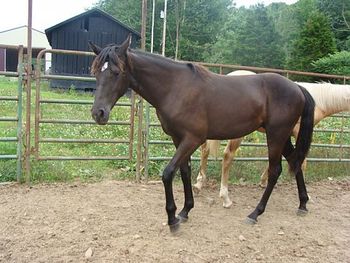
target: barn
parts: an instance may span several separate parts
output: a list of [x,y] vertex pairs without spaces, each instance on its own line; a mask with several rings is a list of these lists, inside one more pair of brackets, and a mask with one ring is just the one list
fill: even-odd
[[[15,72],[17,71],[18,57],[18,46],[21,45],[26,46],[27,40],[27,26],[18,26],[20,27],[13,28],[0,32],[0,71],[6,71]],[[32,31],[32,58],[34,64],[38,53],[42,50],[50,47],[44,32],[42,32],[33,28]],[[24,52],[26,55],[26,48]]]
[[[112,43],[121,44],[131,32],[132,36],[132,46],[134,49],[138,45],[140,38],[140,33],[127,26],[112,16],[101,10],[95,8],[64,21],[45,30],[46,35],[50,45],[54,49],[89,51],[88,42],[90,40],[102,47]],[[90,68],[93,58],[75,55],[71,55],[53,54],[51,64],[51,74],[59,75],[78,76],[90,76]],[[93,90],[96,84],[91,82],[64,80],[51,80],[51,87],[56,88],[62,88],[67,89],[73,86],[77,89],[82,90]]]

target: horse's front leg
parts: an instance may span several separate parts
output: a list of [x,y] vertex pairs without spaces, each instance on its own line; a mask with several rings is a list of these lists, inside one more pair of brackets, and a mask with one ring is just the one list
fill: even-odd
[[206,141],[205,143],[201,145],[201,151],[200,158],[201,156],[199,172],[197,177],[196,182],[193,186],[193,189],[196,194],[199,194],[203,186],[206,182],[206,175],[209,152],[209,149]]
[[186,169],[185,165],[188,161],[191,155],[201,143],[194,138],[187,138],[180,140],[173,138],[174,143],[177,149],[175,154],[169,163],[166,167],[163,172],[162,180],[164,185],[165,190],[166,204],[166,210],[168,217],[168,224],[171,231],[176,231],[178,228],[181,222],[180,218],[176,217],[175,215],[177,207],[174,200],[172,183],[175,173],[181,165],[182,175],[185,192],[185,207],[183,210],[184,212],[179,216],[184,218],[188,218],[188,214],[189,210],[193,207],[193,199],[191,183],[190,179],[189,166]]

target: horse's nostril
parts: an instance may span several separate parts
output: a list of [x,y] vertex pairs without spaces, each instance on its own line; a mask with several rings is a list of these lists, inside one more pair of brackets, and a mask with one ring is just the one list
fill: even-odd
[[97,113],[97,116],[101,118],[103,118],[105,115],[105,110],[103,109],[99,109]]

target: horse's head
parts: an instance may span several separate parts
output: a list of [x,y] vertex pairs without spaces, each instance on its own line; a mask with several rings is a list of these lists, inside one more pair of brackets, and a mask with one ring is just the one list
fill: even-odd
[[95,75],[97,84],[93,106],[91,110],[92,116],[96,123],[103,125],[107,124],[110,112],[119,98],[125,94],[128,86],[127,67],[127,54],[131,39],[130,34],[121,46],[114,45],[110,45],[104,48],[101,48],[94,44],[89,42],[90,47],[97,56],[93,61],[91,71],[93,75]]

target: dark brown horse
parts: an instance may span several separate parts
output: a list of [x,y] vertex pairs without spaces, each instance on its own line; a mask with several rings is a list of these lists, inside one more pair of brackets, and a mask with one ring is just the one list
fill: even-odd
[[[130,35],[122,45],[109,45],[103,49],[91,43],[89,44],[97,56],[92,63],[92,73],[96,76],[97,86],[94,103],[91,112],[94,119],[97,123],[103,125],[108,122],[110,112],[117,101],[126,91],[129,86],[155,107],[163,129],[172,139],[176,148],[175,154],[163,173],[162,179],[165,187],[166,209],[170,230],[176,230],[181,222],[187,220],[189,211],[194,207],[194,202],[191,184],[190,156],[207,139],[229,139],[242,137],[262,127],[266,130],[269,164],[269,176],[268,185],[257,207],[248,217],[248,222],[255,223],[259,215],[263,213],[271,193],[282,170],[281,161],[282,155],[288,160],[291,170],[295,174],[297,183],[300,203],[298,211],[304,214],[307,210],[306,205],[308,197],[301,169],[301,165],[310,147],[313,129],[314,101],[307,91],[293,82],[277,74],[261,74],[249,76],[228,77],[212,73],[195,64],[178,62],[156,55],[130,49]],[[179,168],[184,187],[185,202],[183,208],[177,216],[172,186],[173,177]],[[294,149],[290,139],[293,128],[301,116],[301,123],[300,133]]]

